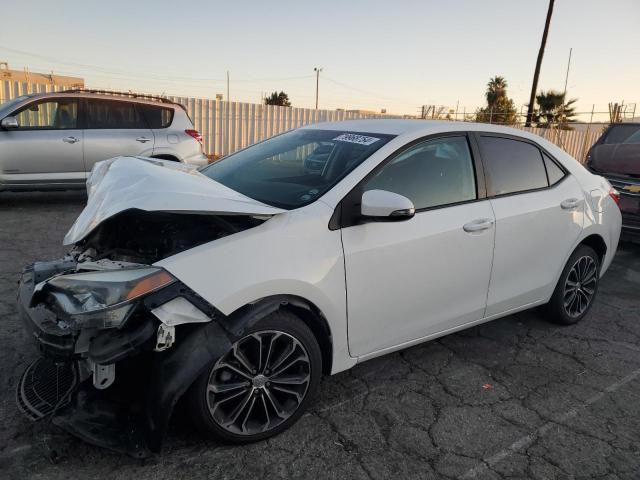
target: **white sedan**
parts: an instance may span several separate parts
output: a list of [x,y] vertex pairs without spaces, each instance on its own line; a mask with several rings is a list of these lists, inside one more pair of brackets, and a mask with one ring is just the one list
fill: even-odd
[[[27,266],[21,282],[19,300],[29,329],[40,343],[44,358],[32,365],[19,386],[20,407],[33,418],[53,416],[54,422],[88,441],[138,455],[159,450],[175,403],[184,395],[197,427],[228,442],[248,442],[270,437],[297,421],[317,390],[321,375],[338,373],[363,361],[542,304],[547,319],[567,325],[584,319],[593,303],[599,282],[616,252],[621,225],[617,193],[604,178],[594,175],[559,148],[535,135],[488,124],[400,120],[366,120],[319,124],[297,129],[237,152],[200,171],[154,159],[113,159],[97,165],[89,179],[89,203],[64,239],[72,249],[68,258]],[[68,367],[66,388],[46,402],[34,403],[40,389],[50,388],[37,372],[50,368],[49,357]]]

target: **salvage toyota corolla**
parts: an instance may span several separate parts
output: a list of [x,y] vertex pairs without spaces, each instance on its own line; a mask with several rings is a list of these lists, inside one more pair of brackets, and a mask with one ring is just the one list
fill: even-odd
[[26,326],[38,342],[42,356],[24,372],[18,388],[19,407],[32,418],[45,418],[89,442],[139,456],[159,451],[174,407],[179,400],[201,430],[226,442],[251,442],[282,432],[300,417],[317,391],[321,374],[335,374],[365,360],[528,308],[544,305],[547,318],[565,325],[580,321],[592,306],[599,282],[616,251],[621,224],[617,193],[604,178],[592,174],[564,152],[538,136],[498,126],[466,123],[398,120],[363,120],[308,126],[268,139],[197,171],[183,165],[146,158],[121,157],[98,163],[88,179],[88,203],[64,239],[70,253],[60,260],[35,263],[24,270],[19,289],[19,303]]

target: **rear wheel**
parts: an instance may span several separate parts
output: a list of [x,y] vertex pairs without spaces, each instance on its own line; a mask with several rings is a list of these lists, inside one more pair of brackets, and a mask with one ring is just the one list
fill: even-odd
[[232,345],[230,349],[199,377],[189,392],[190,413],[197,427],[217,439],[229,442],[242,443],[260,440],[276,434],[289,427],[301,416],[317,389],[322,371],[320,350],[314,335],[304,323],[289,311],[277,311],[261,320]]
[[579,322],[589,311],[593,303],[598,287],[600,267],[600,260],[597,254],[590,246],[580,245],[573,253],[569,259],[562,273],[546,310],[551,320],[557,323],[567,325]]

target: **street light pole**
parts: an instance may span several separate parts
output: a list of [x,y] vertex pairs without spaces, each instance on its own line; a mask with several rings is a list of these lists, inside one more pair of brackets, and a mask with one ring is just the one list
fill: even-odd
[[315,108],[317,111],[318,107],[318,101],[319,81],[319,75],[322,70],[322,68],[314,67],[314,71],[316,72],[316,95]]

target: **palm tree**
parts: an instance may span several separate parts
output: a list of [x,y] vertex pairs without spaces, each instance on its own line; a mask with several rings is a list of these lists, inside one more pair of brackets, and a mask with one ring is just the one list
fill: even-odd
[[532,86],[526,120],[525,126],[530,127],[532,119],[534,106],[540,72],[541,65],[544,54],[551,19],[555,0],[550,0],[542,38],[536,64]]
[[487,84],[487,90],[485,95],[487,102],[489,108],[495,107],[498,102],[500,98],[506,97],[506,89],[508,85],[505,78],[501,76],[493,76]]
[[512,124],[516,123],[516,109],[513,101],[507,95],[507,82],[505,78],[501,76],[494,76],[489,80],[485,94],[487,102],[487,106],[476,111],[476,122],[504,124]]
[[532,118],[536,122],[538,127],[547,128],[556,125],[563,129],[569,129],[568,123],[575,120],[575,103],[577,99],[572,99],[565,102],[566,93],[553,90],[542,91],[536,96],[536,100],[538,107]]

